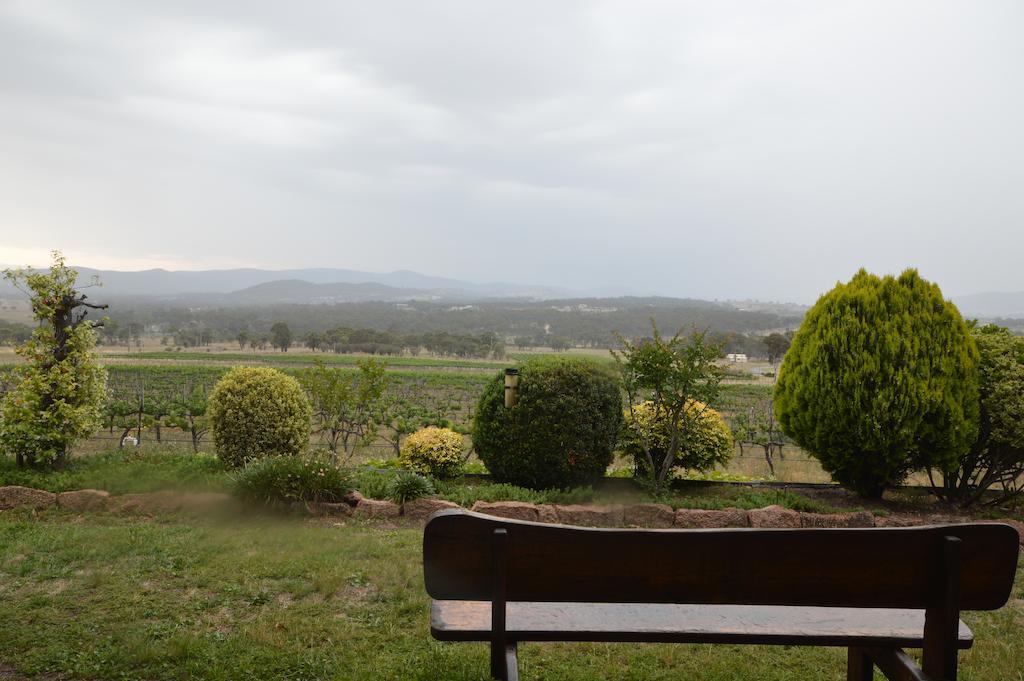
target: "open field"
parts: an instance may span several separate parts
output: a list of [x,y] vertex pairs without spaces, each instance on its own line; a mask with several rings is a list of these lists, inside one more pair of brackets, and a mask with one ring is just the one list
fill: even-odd
[[[421,529],[259,517],[221,523],[125,519],[101,514],[76,516],[54,511],[34,515],[11,512],[0,513],[0,678],[5,670],[16,680],[41,674],[84,679],[365,679],[481,681],[487,678],[487,652],[484,644],[442,644],[429,638],[428,599],[422,586]],[[524,644],[520,654],[523,678],[574,681],[601,679],[728,681],[757,678],[774,681],[846,679],[844,649],[734,646],[587,644]],[[964,613],[977,637],[976,647],[960,654],[963,681],[1019,681],[1024,678],[1024,571],[1019,571],[1011,604],[994,613]]]

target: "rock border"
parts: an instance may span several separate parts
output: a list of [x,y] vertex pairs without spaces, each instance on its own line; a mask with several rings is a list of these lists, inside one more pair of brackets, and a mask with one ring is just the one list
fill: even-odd
[[[476,501],[470,511],[508,519],[597,527],[678,528],[699,529],[741,527],[774,528],[828,528],[883,527],[922,524],[886,517],[877,517],[866,511],[826,514],[799,512],[776,505],[750,510],[727,508],[714,510],[673,508],[665,504],[643,503],[624,505],[555,505],[510,501],[487,502]],[[106,511],[119,514],[149,516],[168,513],[205,514],[225,509],[238,503],[230,494],[216,492],[186,493],[167,491],[127,494],[114,496],[103,490],[86,489],[56,493],[20,486],[0,486],[0,512],[13,509],[43,510],[57,508],[75,512]],[[358,491],[353,491],[339,503],[299,504],[298,508],[317,516],[369,520],[402,521],[423,524],[435,511],[461,507],[453,502],[437,498],[420,498],[400,505],[389,501],[364,498]],[[1024,545],[1024,523],[1010,518],[983,522],[1003,522],[1016,528]]]

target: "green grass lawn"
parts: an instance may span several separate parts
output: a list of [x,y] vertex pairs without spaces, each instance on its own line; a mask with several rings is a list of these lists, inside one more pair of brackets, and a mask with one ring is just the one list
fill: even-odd
[[[171,447],[155,447],[143,452],[128,448],[72,458],[63,470],[57,471],[18,467],[11,457],[0,456],[0,485],[18,485],[57,492],[81,489],[101,489],[115,495],[162,490],[205,491],[232,491],[232,476],[214,456]],[[691,482],[684,483],[656,498],[639,487],[583,487],[566,490],[537,491],[477,478],[468,477],[435,482],[438,495],[469,508],[476,501],[515,501],[568,504],[581,503],[636,503],[658,501],[679,508],[716,509],[730,507],[749,509],[778,504],[794,510],[825,513],[839,510],[792,491],[775,489],[756,490],[744,487]],[[354,468],[354,485],[367,497],[380,499],[387,498],[394,472]]]
[[[50,674],[87,679],[487,679],[487,650],[484,644],[441,644],[429,638],[428,599],[422,586],[421,530],[267,517],[199,522],[174,519],[155,521],[49,511],[36,515],[26,512],[0,512],[0,663],[27,677]],[[726,646],[604,644],[525,644],[520,651],[523,679],[614,679],[765,680],[844,679],[845,652],[841,649]],[[976,648],[961,655],[963,681],[1024,680],[1024,573],[1019,572],[1012,603],[996,613],[968,613],[965,617],[977,635]]]

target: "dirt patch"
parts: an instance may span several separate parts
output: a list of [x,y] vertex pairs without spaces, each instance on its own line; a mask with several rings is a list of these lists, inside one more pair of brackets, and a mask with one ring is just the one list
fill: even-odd
[[64,677],[50,674],[28,677],[17,672],[15,668],[0,662],[0,681],[61,681]]

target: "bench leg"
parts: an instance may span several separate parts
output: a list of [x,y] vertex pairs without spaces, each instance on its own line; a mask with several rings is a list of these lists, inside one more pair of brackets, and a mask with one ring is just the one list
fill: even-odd
[[505,643],[504,650],[492,644],[491,649],[491,674],[492,678],[502,681],[518,681],[519,677],[518,672],[517,643],[513,641]]
[[847,681],[872,681],[873,677],[873,663],[864,648],[853,647],[848,648],[848,658]]

